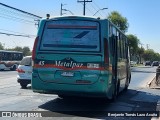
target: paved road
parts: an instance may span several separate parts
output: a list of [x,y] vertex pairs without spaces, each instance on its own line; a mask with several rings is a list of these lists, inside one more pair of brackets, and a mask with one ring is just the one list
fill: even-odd
[[[147,86],[147,82],[152,80],[155,74],[153,71],[157,68],[149,67],[142,67],[140,68],[133,68],[135,72],[132,72],[132,81],[131,83],[128,91],[120,94],[117,100],[113,103],[108,102],[99,100],[97,99],[84,99],[76,98],[67,100],[61,99],[56,95],[45,94],[33,93],[30,86],[29,85],[27,89],[21,89],[20,85],[17,83],[16,76],[16,72],[14,71],[0,71],[0,111],[36,111],[34,112],[41,111],[53,111],[52,115],[55,116],[60,116],[58,117],[54,117],[55,120],[56,119],[83,119],[106,119],[119,120],[123,119],[138,120],[149,120],[152,118],[150,117],[135,117],[137,118],[131,117],[124,118],[122,117],[107,117],[108,112],[113,111],[117,112],[118,111],[127,111],[125,112],[134,111],[154,111],[156,110],[157,102],[160,98],[160,93],[158,90],[154,89],[149,89]],[[49,120],[53,119],[53,118],[49,117],[51,118],[44,118]],[[141,72],[139,71],[151,71],[149,72]],[[68,113],[64,111],[72,111]],[[68,116],[73,116],[71,117],[66,117]],[[59,117],[62,116],[64,117]],[[38,117],[37,120],[39,119]]]
[[146,66],[143,66],[139,67],[132,67],[131,83],[129,87],[131,89],[139,89],[148,87],[148,85],[155,76],[156,74],[156,68],[158,67],[152,67],[148,66],[150,67]]

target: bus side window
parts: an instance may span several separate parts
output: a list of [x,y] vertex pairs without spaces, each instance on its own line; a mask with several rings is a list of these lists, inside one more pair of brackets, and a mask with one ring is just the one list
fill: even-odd
[[128,47],[127,39],[125,39],[125,49],[126,53],[125,51],[126,55],[126,60],[129,56],[128,55],[129,52],[128,49],[127,45]]
[[126,40],[124,36],[123,38],[123,45],[124,55],[124,59],[128,58],[126,56],[126,50],[127,52],[126,47]]
[[113,49],[112,46],[112,34],[113,36],[112,31],[112,27],[110,23],[109,28],[109,47],[110,51],[108,51],[112,54],[113,53],[112,50]]
[[113,56],[113,34],[109,39],[109,43],[110,45],[109,44],[110,48],[110,52]]
[[8,56],[8,60],[11,61],[12,61],[12,53],[9,53]]
[[14,57],[13,57],[15,61],[16,59],[16,53],[14,53]]
[[120,57],[122,60],[123,56],[123,38],[121,33],[120,35]]
[[7,53],[4,53],[4,57],[3,55],[4,60],[7,60]]
[[118,52],[117,50],[118,54],[118,61],[120,57],[121,59],[121,50],[120,37],[120,33],[118,31],[117,36],[117,48]]
[[2,53],[2,60],[4,60],[4,53]]
[[117,37],[113,35],[112,36],[112,41],[111,42],[112,46],[111,44],[112,48],[112,55],[115,56],[116,52],[116,48],[115,50],[116,46],[116,43]]

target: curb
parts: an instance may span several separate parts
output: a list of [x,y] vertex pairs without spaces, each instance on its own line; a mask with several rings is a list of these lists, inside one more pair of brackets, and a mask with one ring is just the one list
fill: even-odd
[[148,82],[147,83],[147,87],[152,88],[154,87],[152,86],[155,86],[156,75],[153,79]]
[[160,85],[157,85],[155,81],[156,81],[156,76],[152,79],[154,80],[152,80],[149,82],[148,82],[147,86],[152,89],[160,89]]

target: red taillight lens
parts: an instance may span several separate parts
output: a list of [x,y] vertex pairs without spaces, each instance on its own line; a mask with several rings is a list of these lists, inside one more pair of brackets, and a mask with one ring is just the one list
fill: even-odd
[[37,36],[35,40],[32,52],[32,60],[36,59],[35,58],[36,51],[36,47],[38,42],[39,37]]
[[17,72],[20,73],[25,73],[25,71],[21,69],[17,69]]

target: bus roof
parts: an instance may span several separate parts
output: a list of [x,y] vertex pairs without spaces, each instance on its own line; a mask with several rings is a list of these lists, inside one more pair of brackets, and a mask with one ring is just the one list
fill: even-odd
[[48,20],[57,19],[55,18],[60,19],[72,19],[75,18],[73,19],[80,18],[80,19],[83,18],[81,19],[87,18],[88,19],[92,19],[97,20],[95,19],[99,20],[100,18],[101,17],[88,16],[56,16],[52,17],[48,18],[50,19],[44,18],[41,20]]
[[13,53],[22,53],[24,52],[16,51],[12,51],[4,50],[0,50],[0,52]]
[[73,16],[55,16],[48,19],[47,18],[43,18],[42,21],[45,20],[43,21],[48,21],[57,19],[61,20],[59,19],[85,19],[83,18],[90,20],[98,20],[96,21],[100,20],[105,20],[112,24],[118,31],[125,35],[125,33],[118,28],[114,23],[106,18],[102,18],[102,19],[100,17],[90,16],[77,16],[71,15]]

